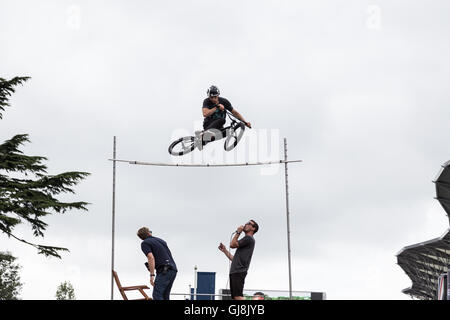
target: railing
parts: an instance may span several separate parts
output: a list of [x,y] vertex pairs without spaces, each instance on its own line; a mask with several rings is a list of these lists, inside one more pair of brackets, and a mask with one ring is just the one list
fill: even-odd
[[[193,296],[195,301],[196,299],[197,301],[196,297],[199,296],[207,296],[211,298],[214,297],[226,297],[229,299],[231,299],[231,295],[229,294],[212,294],[194,293],[172,293],[169,295],[178,296],[183,296],[187,299],[184,300],[191,300],[191,296]],[[186,298],[187,297],[189,298]]]
[[[280,297],[284,298],[281,300],[288,299],[292,299],[297,300],[298,298],[306,300],[310,300],[312,297],[312,291],[292,291],[293,296],[289,296],[289,290],[284,290],[262,289],[244,289],[244,296],[251,297],[255,295],[255,293],[261,293],[268,299],[279,299]],[[223,299],[224,296],[228,300],[232,299],[230,294],[222,294],[196,293],[171,293],[171,296],[179,297],[184,295],[184,300],[191,300],[191,297],[193,297],[193,300],[197,300],[197,297],[210,297],[211,299],[214,297],[219,297]]]

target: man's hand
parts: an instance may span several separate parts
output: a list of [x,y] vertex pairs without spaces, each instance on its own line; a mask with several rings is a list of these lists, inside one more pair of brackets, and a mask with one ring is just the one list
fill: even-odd
[[238,239],[240,235],[244,228],[242,225],[238,227],[230,243],[230,248],[231,248],[235,249],[239,247],[239,244]]
[[151,274],[150,278],[150,282],[151,286],[155,287],[154,286],[154,282],[155,276],[152,276]]
[[221,251],[227,256],[230,261],[233,260],[233,256],[234,257],[230,252],[229,253],[225,246],[221,243],[220,243],[219,247],[217,248]]
[[223,110],[224,112],[225,108],[222,104],[218,104],[217,108],[218,107],[222,112]]
[[249,122],[245,122],[245,125],[249,128],[251,128],[251,123]]
[[223,243],[220,243],[219,247],[218,248],[220,251],[225,252],[226,250],[226,248]]

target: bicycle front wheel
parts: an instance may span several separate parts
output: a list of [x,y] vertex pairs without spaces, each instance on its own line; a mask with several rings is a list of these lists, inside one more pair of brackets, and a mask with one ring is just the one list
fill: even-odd
[[232,128],[230,133],[228,134],[224,144],[224,148],[226,151],[230,151],[235,148],[241,139],[243,135],[245,130],[245,126],[243,123],[239,123]]

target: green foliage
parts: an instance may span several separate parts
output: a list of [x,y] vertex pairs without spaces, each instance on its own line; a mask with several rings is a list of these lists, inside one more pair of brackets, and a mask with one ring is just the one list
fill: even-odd
[[[34,237],[44,237],[44,232],[48,225],[44,222],[43,218],[54,213],[64,213],[69,210],[74,209],[87,210],[88,202],[61,202],[54,197],[63,193],[74,193],[72,188],[90,174],[83,172],[67,172],[55,175],[47,175],[47,166],[43,163],[48,159],[40,156],[30,156],[24,155],[20,148],[24,143],[29,142],[28,134],[18,134],[0,145],[0,231],[11,237],[38,249],[39,254],[61,258],[59,251],[69,251],[65,248],[35,244],[19,238],[13,234],[14,228],[21,223],[28,223],[31,227]],[[0,111],[4,110],[4,106],[8,105],[8,98],[14,90],[14,86],[26,81],[29,77],[16,77],[9,81],[0,78]]]
[[18,272],[20,266],[14,263],[16,258],[12,256],[9,252],[0,252],[0,300],[18,300],[18,294],[22,287],[22,283],[20,282],[20,278]]
[[8,81],[2,78],[0,78],[0,119],[2,119],[2,112],[5,111],[5,107],[9,105],[8,101],[11,94],[15,92],[15,91],[14,87],[20,84],[22,84],[30,78],[28,77],[16,77]]
[[70,282],[67,281],[60,284],[57,289],[56,296],[56,300],[76,300],[75,296],[74,289]]

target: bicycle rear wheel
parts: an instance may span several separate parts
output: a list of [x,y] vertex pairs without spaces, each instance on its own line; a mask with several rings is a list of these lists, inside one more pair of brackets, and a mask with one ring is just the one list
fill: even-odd
[[180,138],[179,139],[175,141],[169,146],[168,151],[171,155],[178,156],[184,155],[194,150],[196,146],[195,141],[195,137],[191,136]]
[[232,127],[231,132],[228,133],[224,144],[224,148],[226,151],[230,151],[235,148],[241,139],[245,130],[245,126],[242,122]]

